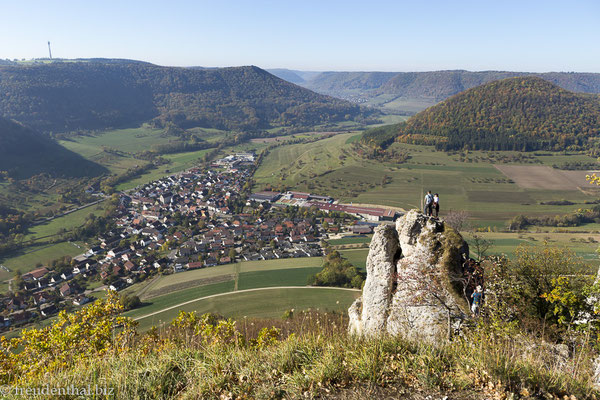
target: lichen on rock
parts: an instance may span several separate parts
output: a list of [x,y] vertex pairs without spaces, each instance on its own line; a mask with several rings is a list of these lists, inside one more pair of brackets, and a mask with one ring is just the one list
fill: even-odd
[[469,314],[468,301],[464,295],[465,277],[462,268],[464,257],[468,255],[468,246],[460,234],[436,218],[428,217],[417,210],[411,210],[399,219],[395,225],[380,225],[375,230],[367,260],[367,276],[362,295],[349,309],[349,329],[352,333],[369,335],[378,334],[402,335],[408,338],[435,341],[448,336]]

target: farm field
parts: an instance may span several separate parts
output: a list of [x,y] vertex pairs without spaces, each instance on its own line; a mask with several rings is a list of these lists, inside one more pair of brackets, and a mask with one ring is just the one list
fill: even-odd
[[515,182],[520,187],[525,189],[574,190],[587,189],[586,175],[592,173],[592,171],[563,171],[552,168],[549,166],[531,166],[509,165],[495,165],[496,168]]
[[[132,286],[126,290],[126,293],[138,294],[143,300],[161,296],[187,288],[212,283],[216,280],[229,281],[235,281],[236,276],[241,276],[246,273],[275,271],[280,270],[292,271],[294,269],[307,269],[312,271],[315,268],[320,268],[322,261],[322,257],[307,257],[303,258],[294,258],[273,260],[240,262],[235,264],[229,264],[205,268],[168,275],[162,276],[154,280],[150,283],[144,282]],[[282,284],[291,285],[284,279]],[[238,283],[243,284],[244,279],[240,279]],[[303,280],[302,285],[306,285],[306,279]]]
[[[201,314],[209,312],[219,314],[227,317],[240,318],[247,317],[278,318],[282,316],[285,311],[293,309],[297,312],[302,310],[315,309],[322,311],[333,311],[346,312],[354,299],[360,295],[360,291],[339,289],[340,288],[288,288],[282,289],[276,288],[270,289],[266,288],[244,292],[233,292],[206,299],[201,299],[139,320],[139,329],[143,331],[162,323],[171,321],[178,315],[179,310],[190,311],[195,311]],[[147,314],[132,314],[126,312],[126,316],[139,317]]]
[[85,136],[79,136],[58,142],[68,149],[77,153],[90,160],[98,163],[108,168],[112,173],[121,174],[131,167],[147,164],[147,161],[136,159],[134,153],[151,149],[153,145],[165,144],[174,138],[162,135],[162,130],[141,127],[137,128],[112,130]]
[[246,262],[206,268],[158,277],[149,283],[143,282],[126,289],[123,293],[139,295],[145,305],[126,314],[129,316],[136,317],[154,312],[200,297],[240,290],[245,290],[259,288],[285,286],[294,286],[303,287],[307,285],[308,277],[321,269],[322,257],[312,257],[310,258],[302,258]]
[[426,99],[404,98],[400,97],[394,98],[395,96],[390,99],[389,95],[381,98],[377,97],[368,103],[379,103],[379,107],[386,112],[399,113],[409,113],[413,114],[421,111],[435,104],[435,100]]
[[162,155],[162,157],[170,161],[171,163],[159,166],[135,178],[117,185],[116,190],[128,190],[144,184],[185,170],[191,168],[198,163],[201,158],[212,149],[206,149],[197,151]]
[[34,240],[51,237],[57,235],[62,230],[68,231],[72,229],[80,226],[84,223],[86,218],[91,214],[98,216],[104,215],[104,203],[102,202],[95,205],[79,210],[73,212],[66,215],[55,218],[53,220],[31,227],[28,234],[24,238],[25,241]]
[[[114,130],[101,133],[91,136],[80,136],[67,140],[59,141],[62,145],[91,160],[106,166],[112,173],[121,174],[133,167],[147,164],[147,161],[135,158],[135,153],[151,149],[156,145],[167,144],[176,140],[176,137],[164,135],[163,130],[141,127],[137,128]],[[192,167],[208,150],[195,151],[161,155],[172,163],[163,165],[129,181],[121,183],[116,189],[125,190]],[[221,136],[221,131],[201,133],[211,139],[216,139]]]
[[[554,247],[563,247],[573,251],[585,261],[595,266],[600,266],[600,261],[597,251],[600,240],[600,233],[594,233],[533,232],[516,233],[494,232],[489,232],[477,233],[482,237],[492,242],[492,245],[486,253],[487,255],[496,254],[505,254],[510,258],[514,257],[516,248],[520,245],[543,246],[545,242]],[[469,242],[471,252],[475,252],[472,237],[468,234],[463,234],[463,237]]]
[[24,241],[32,243],[14,254],[0,258],[0,264],[8,267],[11,271],[10,273],[0,269],[0,293],[7,290],[8,286],[4,281],[13,277],[14,273],[17,269],[24,273],[34,270],[37,263],[47,263],[66,255],[71,256],[79,255],[87,250],[82,243],[62,242],[50,244],[43,244],[43,241],[52,239],[62,231],[68,231],[82,225],[88,215],[93,214],[98,216],[104,214],[104,205],[101,201],[101,203],[70,213],[39,225],[33,226],[24,237]]
[[83,253],[85,250],[82,243],[64,242],[47,245],[37,245],[31,246],[19,253],[7,258],[0,259],[0,264],[7,266],[11,271],[10,273],[0,269],[0,292],[5,291],[9,286],[4,281],[14,276],[14,271],[19,270],[24,273],[34,270],[37,263],[47,263],[55,259],[62,257],[66,255],[73,256]]
[[323,136],[328,134],[337,133],[335,132],[306,132],[306,133],[287,135],[278,136],[261,138],[254,138],[249,141],[252,143],[271,143],[284,142],[295,139],[302,139],[309,138],[315,136]]
[[330,245],[335,246],[340,245],[353,244],[370,243],[372,236],[373,235],[354,235],[346,237],[339,239],[332,239],[327,241]]
[[339,250],[340,254],[345,258],[352,264],[361,270],[366,271],[366,260],[368,255],[369,249],[367,248],[360,249],[355,249]]
[[[69,140],[60,142],[67,147],[66,143],[76,143],[80,146],[78,152],[82,155],[88,157],[104,147],[111,148],[124,152],[134,153],[145,150],[149,150],[153,145],[166,144],[173,140],[175,137],[166,135],[163,129],[155,129],[141,126],[143,127],[123,129],[118,129],[101,132],[92,135],[80,136],[73,138],[73,142]],[[88,150],[83,153],[83,149]]]
[[288,286],[303,286],[307,285],[309,276],[321,271],[321,267],[315,267],[311,268],[305,268],[285,269],[269,271],[257,271],[240,273],[238,280],[238,290],[242,290],[267,287]]
[[[442,217],[447,210],[467,210],[474,225],[503,227],[507,220],[518,214],[534,216],[564,214],[582,207],[584,202],[599,198],[600,191],[592,186],[581,191],[571,183],[572,179],[564,179],[559,187],[552,189],[542,188],[523,188],[497,168],[499,157],[518,157],[516,152],[491,153],[474,151],[464,155],[436,151],[432,147],[395,143],[391,148],[398,152],[406,152],[411,156],[405,163],[399,164],[392,161],[384,162],[362,158],[353,150],[352,143],[358,135],[350,133],[339,135],[306,145],[286,145],[273,149],[256,172],[255,179],[258,189],[270,185],[277,187],[282,185],[297,190],[332,196],[345,203],[364,203],[385,205],[407,209],[420,208],[422,194],[427,190],[440,193]],[[568,161],[570,156],[575,161],[593,162],[593,158],[581,155],[565,156],[558,155],[551,156],[528,153],[529,159],[521,159],[521,163],[501,164],[526,168]],[[539,205],[540,201],[569,200],[577,204],[566,206]],[[556,171],[562,173],[585,176],[586,171]]]

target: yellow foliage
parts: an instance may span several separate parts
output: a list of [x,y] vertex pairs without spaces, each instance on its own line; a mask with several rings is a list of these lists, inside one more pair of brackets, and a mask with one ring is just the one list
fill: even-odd
[[570,323],[577,314],[577,313],[582,306],[582,300],[571,289],[571,283],[569,277],[565,276],[562,276],[552,279],[552,290],[548,293],[544,293],[541,297],[555,306],[553,312],[558,318],[558,322],[563,324]]
[[44,375],[46,373],[70,366],[79,361],[96,357],[109,353],[118,354],[129,348],[132,338],[136,335],[135,327],[137,323],[131,319],[118,315],[124,310],[116,292],[111,291],[105,300],[99,300],[75,313],[60,312],[57,319],[50,326],[39,329],[23,329],[20,336],[9,340],[3,337],[0,340],[0,382],[4,384],[17,382]]
[[277,343],[281,336],[281,331],[274,327],[268,328],[264,327],[259,333],[258,337],[251,341],[251,345],[257,348],[262,349]]
[[236,323],[232,319],[224,320],[218,320],[213,314],[204,314],[199,317],[196,312],[187,312],[180,310],[178,317],[171,322],[172,327],[182,330],[190,330],[193,335],[200,338],[205,345],[220,344],[228,345],[233,344],[239,345],[243,344],[243,338],[236,327]]

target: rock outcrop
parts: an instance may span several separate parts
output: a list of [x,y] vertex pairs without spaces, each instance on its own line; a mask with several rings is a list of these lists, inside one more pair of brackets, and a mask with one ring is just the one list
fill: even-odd
[[395,226],[383,224],[376,228],[370,246],[367,262],[367,277],[363,290],[362,297],[356,300],[349,309],[349,328],[352,333],[369,335],[382,334],[402,335],[408,338],[435,341],[448,336],[469,313],[469,304],[464,292],[466,277],[463,272],[463,261],[468,255],[468,245],[458,233],[438,219],[426,216],[419,211],[413,210],[398,219]]

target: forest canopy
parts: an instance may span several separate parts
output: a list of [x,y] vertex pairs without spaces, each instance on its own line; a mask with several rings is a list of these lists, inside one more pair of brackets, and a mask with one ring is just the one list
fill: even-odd
[[0,65],[0,116],[17,120],[43,132],[63,132],[81,129],[102,129],[138,124],[152,120],[159,126],[172,122],[183,128],[200,127],[234,130],[254,130],[280,126],[306,126],[364,118],[376,112],[345,101],[318,94],[280,79],[255,66],[207,69],[163,67],[145,63],[110,63],[98,62],[60,62],[36,65]]
[[407,122],[391,126],[378,128],[367,131],[363,137],[363,143],[381,147],[386,147],[394,141],[433,145],[442,150],[454,150],[463,148],[493,150],[517,150],[524,151],[540,149],[556,150],[575,149],[583,149],[588,145],[590,140],[600,135],[600,99],[594,95],[572,93],[540,78],[534,77],[519,77],[492,82],[463,92],[410,118]]

